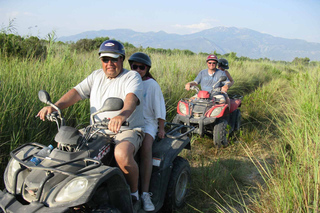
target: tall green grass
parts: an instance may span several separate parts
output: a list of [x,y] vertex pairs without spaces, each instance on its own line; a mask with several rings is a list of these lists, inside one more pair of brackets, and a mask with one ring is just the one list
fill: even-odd
[[[55,124],[47,122],[42,122],[35,117],[37,112],[45,105],[38,100],[38,91],[43,89],[49,92],[53,102],[57,101],[61,96],[79,82],[87,75],[89,74],[91,69],[95,69],[99,67],[99,63],[90,63],[98,56],[89,55],[78,55],[64,50],[51,55],[49,54],[46,60],[36,59],[26,59],[11,57],[1,57],[1,63],[0,82],[1,80],[0,93],[1,100],[0,105],[0,123],[1,165],[6,162],[9,151],[21,144],[34,141],[46,144],[53,143],[53,136],[56,131]],[[65,114],[72,124],[84,122],[88,120],[88,101],[84,102],[66,110]]]
[[270,111],[275,118],[274,123],[279,133],[279,137],[271,150],[275,158],[273,169],[264,174],[267,180],[265,187],[260,187],[260,194],[254,203],[255,208],[262,212],[272,212],[276,210],[276,212],[319,212],[320,208],[320,201],[319,197],[320,193],[320,155],[319,157],[320,149],[319,135],[320,129],[320,110],[319,105],[320,101],[319,90],[319,77],[320,66],[312,68],[305,69],[298,74],[294,76],[287,86],[290,92],[289,94],[279,92],[281,109],[270,106]]

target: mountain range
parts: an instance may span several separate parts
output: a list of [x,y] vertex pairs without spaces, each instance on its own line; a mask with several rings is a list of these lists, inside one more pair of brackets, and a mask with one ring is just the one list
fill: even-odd
[[227,27],[216,27],[195,33],[183,35],[175,34],[170,34],[163,31],[155,32],[138,32],[128,29],[101,30],[99,31],[87,31],[76,35],[60,37],[56,40],[64,42],[71,41],[75,42],[78,40],[85,38],[92,39],[98,37],[107,37],[125,42],[128,42],[137,47],[148,47],[168,49],[174,49],[189,50],[196,53],[202,52],[207,53],[212,53],[215,51],[220,54],[224,54],[232,52],[236,53],[238,57],[242,56],[254,59],[263,58],[267,58],[274,60],[292,61],[296,57],[303,58],[307,57],[312,61],[320,61],[320,43],[309,42],[299,39],[289,39],[277,37],[249,29],[245,28]]

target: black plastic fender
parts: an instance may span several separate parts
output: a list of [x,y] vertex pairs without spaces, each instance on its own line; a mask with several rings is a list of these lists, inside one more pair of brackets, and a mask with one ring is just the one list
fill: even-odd
[[[190,138],[185,134],[183,137],[176,139],[166,137],[163,139],[154,141],[153,146],[153,167],[151,179],[150,184],[150,190],[153,194],[152,198],[153,202],[156,207],[155,211],[158,211],[162,207],[165,197],[169,179],[171,173],[174,160],[183,149],[186,148],[190,149]],[[177,133],[177,137],[178,135],[181,133]]]
[[56,202],[55,199],[57,195],[62,188],[64,186],[75,177],[68,177],[54,188],[49,194],[45,202],[44,203],[38,202],[33,202],[28,205],[24,205],[17,200],[15,196],[5,191],[0,191],[0,205],[2,209],[6,212],[38,212],[36,213],[44,212],[48,213],[55,212],[63,212],[67,211],[70,207],[77,206],[89,202],[92,198],[96,191],[100,187],[104,187],[107,191],[109,204],[110,204],[118,209],[122,212],[133,212],[132,201],[129,188],[122,173],[119,168],[106,166],[101,166],[94,170],[91,170],[82,174],[81,176],[91,179],[89,186],[84,194],[79,198],[74,201],[64,202]]
[[61,207],[66,206],[70,207],[79,205],[84,204],[90,201],[99,187],[103,187],[107,190],[108,198],[108,204],[112,205],[118,209],[122,212],[133,212],[132,201],[129,187],[127,184],[123,174],[119,168],[115,167],[101,166],[97,168],[83,173],[80,175],[89,179],[89,186],[84,194],[79,198],[74,201],[70,202],[61,202],[59,203],[55,201],[56,196],[62,188],[64,186],[75,177],[68,177],[55,188],[48,197],[45,203],[51,207]]

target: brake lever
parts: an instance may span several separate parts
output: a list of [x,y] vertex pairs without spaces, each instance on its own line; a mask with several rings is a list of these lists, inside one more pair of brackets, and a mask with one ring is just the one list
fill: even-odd
[[58,113],[56,112],[51,113],[46,115],[47,120],[51,121],[52,122],[56,122],[58,117]]

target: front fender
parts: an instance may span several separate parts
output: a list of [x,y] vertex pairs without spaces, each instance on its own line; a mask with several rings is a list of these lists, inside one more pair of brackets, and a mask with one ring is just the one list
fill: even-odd
[[0,205],[1,209],[5,212],[30,212],[45,213],[49,213],[66,212],[68,209],[68,207],[62,207],[50,208],[46,206],[45,206],[41,203],[37,202],[33,202],[28,205],[24,205],[17,200],[16,197],[9,193],[5,191],[0,191]]
[[73,177],[69,177],[62,182],[51,192],[46,201],[46,204],[51,207],[62,207],[67,206],[69,207],[81,205],[90,201],[96,192],[99,187],[104,187],[105,190],[107,190],[108,197],[106,201],[107,202],[117,208],[122,212],[132,212],[132,201],[129,187],[127,184],[123,174],[118,167],[101,166],[95,169],[86,172],[81,176],[89,178],[90,182],[84,194],[76,200],[67,202],[57,202],[56,199],[57,196],[60,191],[69,181],[72,181]]
[[[4,191],[0,191],[0,206],[4,212],[26,212],[47,213],[66,212],[71,207],[77,206],[90,202],[99,187],[104,187],[108,194],[108,198],[106,198],[106,202],[120,210],[122,212],[133,212],[132,202],[129,187],[127,184],[123,174],[118,167],[101,166],[95,169],[85,172],[75,177],[70,176],[54,187],[48,194],[44,202],[32,202],[28,204],[26,202],[22,203],[15,196],[8,192]],[[55,201],[58,194],[68,182],[77,177],[82,177],[90,179],[88,186],[84,194],[80,197],[71,201]]]

